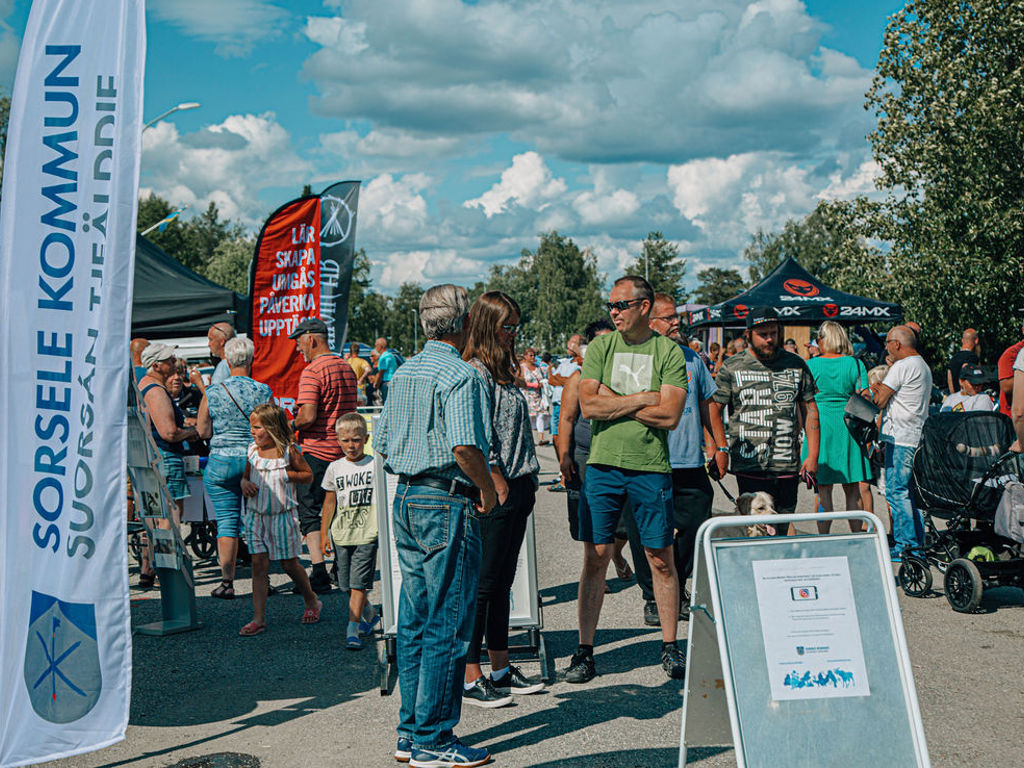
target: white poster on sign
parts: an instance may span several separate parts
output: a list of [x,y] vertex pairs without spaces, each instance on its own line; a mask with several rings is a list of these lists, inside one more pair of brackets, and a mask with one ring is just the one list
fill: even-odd
[[870,693],[847,557],[758,560],[752,563],[772,700],[788,700],[865,696]]

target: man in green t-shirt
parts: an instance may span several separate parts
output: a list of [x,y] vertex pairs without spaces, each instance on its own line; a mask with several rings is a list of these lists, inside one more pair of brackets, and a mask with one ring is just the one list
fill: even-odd
[[653,577],[653,584],[663,636],[661,663],[668,676],[681,679],[685,672],[685,659],[676,645],[679,599],[673,552],[672,484],[667,433],[677,425],[683,409],[687,386],[684,355],[676,344],[649,329],[649,317],[655,295],[651,286],[643,277],[625,276],[615,282],[607,308],[617,331],[597,338],[588,346],[581,372],[579,394],[582,416],[591,420],[592,440],[590,456],[579,505],[579,536],[586,549],[578,593],[579,645],[566,672],[567,683],[586,683],[594,677],[593,640],[604,596],[604,576],[614,548],[614,534],[623,502],[628,496]]

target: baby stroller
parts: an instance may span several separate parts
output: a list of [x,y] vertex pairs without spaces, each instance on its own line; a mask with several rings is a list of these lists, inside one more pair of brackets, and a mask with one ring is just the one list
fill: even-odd
[[[932,585],[931,565],[944,574],[944,588],[948,602],[955,611],[969,613],[978,607],[985,587],[1004,586],[1024,586],[1024,560],[1019,542],[997,534],[994,528],[995,514],[1007,483],[1021,480],[1017,454],[1008,451],[1015,438],[1011,421],[999,412],[934,413],[925,423],[921,443],[913,462],[913,489],[925,523],[925,547],[904,555],[898,573],[898,582],[908,596],[919,597],[928,593]],[[935,521],[945,521],[941,529]]]

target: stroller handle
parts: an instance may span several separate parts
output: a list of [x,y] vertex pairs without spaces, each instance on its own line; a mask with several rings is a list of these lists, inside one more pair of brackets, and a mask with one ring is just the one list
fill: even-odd
[[1001,455],[977,481],[968,502],[968,506],[973,507],[981,490],[1001,472],[1005,463],[1009,460],[1023,455],[1013,451],[1007,451]]

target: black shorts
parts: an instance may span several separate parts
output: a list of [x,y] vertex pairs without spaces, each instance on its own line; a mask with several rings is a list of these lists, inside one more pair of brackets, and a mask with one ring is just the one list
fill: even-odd
[[[740,493],[766,492],[774,498],[774,507],[777,514],[793,514],[796,510],[800,478],[796,476],[782,478],[771,475],[736,475],[738,489]],[[788,526],[776,526],[776,536],[785,536]]]
[[325,460],[308,453],[302,454],[313,473],[313,481],[308,485],[296,485],[296,497],[298,504],[298,513],[300,532],[303,537],[311,533],[321,531],[321,512],[326,492],[321,486],[326,471],[332,460]]

